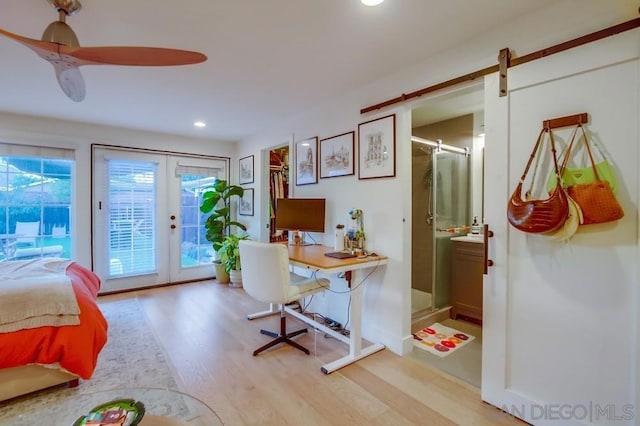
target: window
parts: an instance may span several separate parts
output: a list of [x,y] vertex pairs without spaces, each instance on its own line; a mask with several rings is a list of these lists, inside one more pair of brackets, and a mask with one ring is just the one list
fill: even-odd
[[74,154],[72,150],[5,144],[0,144],[0,261],[19,260],[49,256],[72,258],[72,236],[71,231],[72,195],[74,187]]

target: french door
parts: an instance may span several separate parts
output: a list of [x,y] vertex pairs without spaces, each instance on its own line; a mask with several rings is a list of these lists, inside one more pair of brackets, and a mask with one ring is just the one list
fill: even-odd
[[93,192],[93,216],[94,234],[93,247],[94,269],[103,281],[101,292],[114,291],[208,278],[213,276],[212,262],[214,254],[211,244],[205,238],[204,217],[199,210],[203,190],[217,179],[228,179],[228,159],[209,157],[168,154],[96,146],[93,150],[94,173]]
[[[637,208],[639,200],[638,169],[639,162],[640,72],[639,33],[634,32],[616,36],[509,69],[508,94],[499,98],[499,75],[487,76],[485,83],[485,217],[495,237],[489,239],[488,253],[494,263],[484,281],[484,297],[482,399],[535,425],[544,424],[637,424],[638,392],[638,225]],[[581,226],[569,242],[555,242],[542,236],[523,233],[508,225],[506,218],[507,201],[519,180],[544,120],[587,112],[589,116],[588,128],[592,142],[601,146],[613,164],[618,177],[617,194],[626,216],[615,223]],[[571,128],[554,129],[555,140],[562,148],[570,137]]]

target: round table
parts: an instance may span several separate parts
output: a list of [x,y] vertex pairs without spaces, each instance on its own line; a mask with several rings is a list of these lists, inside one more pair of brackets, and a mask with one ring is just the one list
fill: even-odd
[[59,426],[71,426],[79,418],[89,413],[93,408],[108,402],[121,399],[133,399],[144,404],[145,413],[138,426],[207,426],[224,425],[212,409],[202,401],[188,394],[176,390],[151,388],[123,388],[80,395],[76,395],[61,402],[54,402],[38,407],[34,410],[19,416],[14,425],[26,425],[41,424],[36,420],[49,419],[46,425]]

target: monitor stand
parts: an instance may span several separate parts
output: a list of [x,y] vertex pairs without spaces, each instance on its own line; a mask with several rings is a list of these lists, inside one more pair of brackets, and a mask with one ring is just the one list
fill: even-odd
[[303,231],[294,230],[291,232],[292,236],[289,242],[289,245],[296,246],[304,246],[313,245],[313,243],[307,243],[305,240],[305,232]]

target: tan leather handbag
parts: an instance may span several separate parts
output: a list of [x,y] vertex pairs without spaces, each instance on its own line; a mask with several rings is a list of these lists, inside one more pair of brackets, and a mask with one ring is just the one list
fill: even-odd
[[[614,221],[620,219],[624,216],[623,210],[616,198],[611,184],[611,180],[603,178],[593,156],[588,138],[583,126],[579,124],[575,130],[581,129],[585,146],[590,162],[592,173],[587,177],[583,177],[580,183],[568,182],[564,182],[568,193],[577,203],[580,206],[584,219],[583,225]],[[567,162],[574,146],[575,137],[572,137],[571,141],[567,149],[561,170],[560,176],[564,177],[564,173]],[[610,179],[614,179],[613,171],[610,171],[611,175]]]

